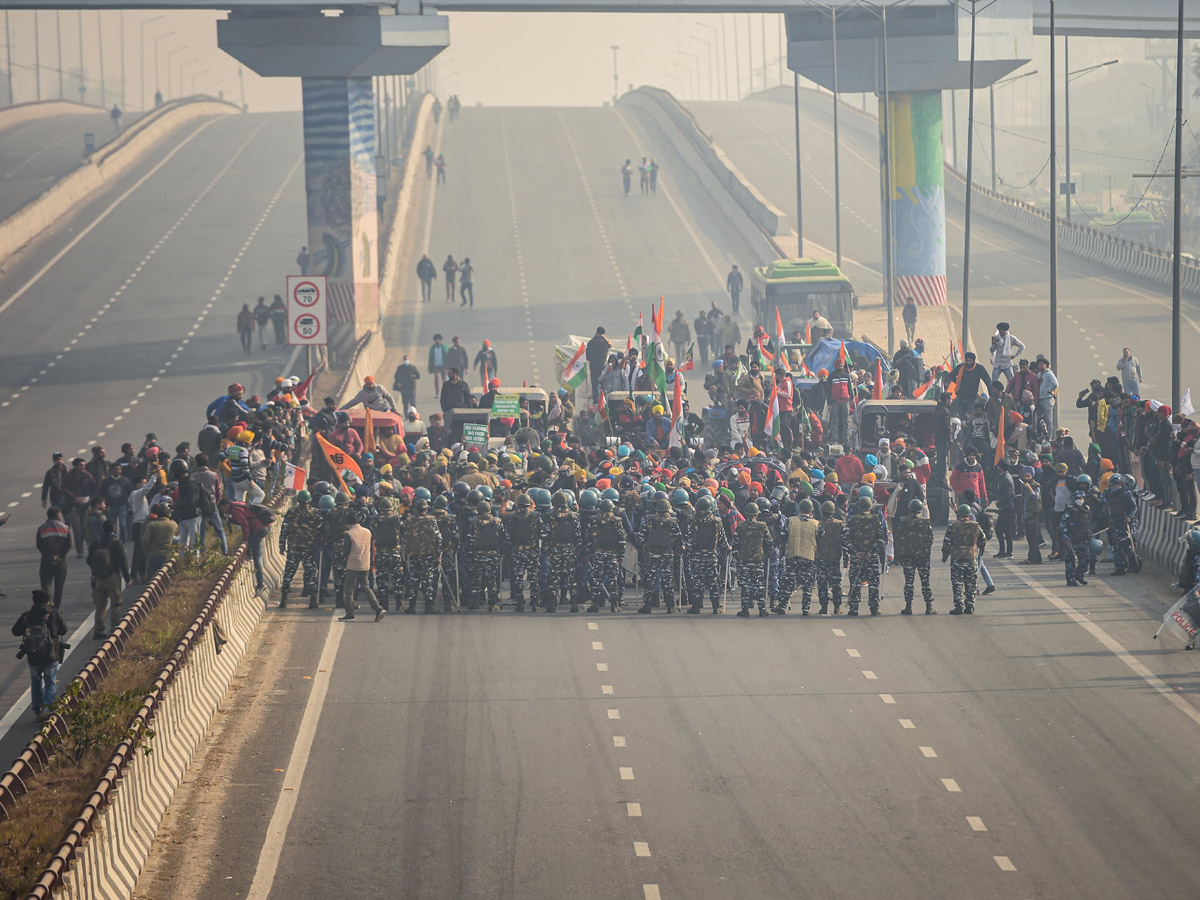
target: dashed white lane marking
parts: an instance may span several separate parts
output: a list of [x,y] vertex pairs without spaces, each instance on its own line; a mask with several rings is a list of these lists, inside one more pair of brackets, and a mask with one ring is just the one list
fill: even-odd
[[620,713],[618,709],[607,709],[607,715],[610,720],[618,720],[621,718]]
[[643,884],[643,890],[644,900],[661,900],[661,894],[657,884]]
[[632,767],[619,767],[619,773],[621,780],[635,780]]
[[587,622],[587,626],[589,630],[599,630],[599,625],[595,622]]
[[925,758],[937,758],[937,754],[933,748],[929,746],[920,746],[919,749]]
[[597,671],[602,672],[607,672],[609,669],[608,664],[603,662],[597,662],[596,667]]
[[630,817],[642,817],[641,805],[637,802],[626,802],[627,814]]
[[902,718],[898,720],[902,728],[907,730],[911,730],[916,728],[916,727],[912,720],[906,718]]
[[1002,871],[1013,872],[1017,871],[1016,867],[1007,856],[994,856],[993,859]]
[[603,651],[603,643],[599,641],[593,641],[591,647],[592,645],[592,650],[597,651]]
[[949,778],[942,778],[941,781],[947,792],[961,792],[961,788],[957,783],[955,779]]
[[849,657],[854,658],[861,658],[861,653],[857,649],[847,648],[846,651]]
[[614,693],[614,689],[612,685],[606,685],[601,685],[602,694],[607,695],[611,695]]
[[867,670],[862,670],[862,674],[866,679],[871,680],[877,680],[878,676],[873,671]]
[[895,704],[896,702],[894,698],[891,694],[883,693],[879,695],[883,703],[891,705]]
[[832,631],[834,635],[840,637],[844,637],[845,633],[843,629],[838,628],[834,628]]
[[613,744],[615,748],[623,748],[627,747],[627,737],[619,735],[613,735]]
[[986,832],[988,830],[981,817],[975,816],[967,816],[966,821],[971,829],[976,832]]
[[648,843],[643,841],[634,841],[634,848],[635,856],[645,858],[649,858],[651,854]]

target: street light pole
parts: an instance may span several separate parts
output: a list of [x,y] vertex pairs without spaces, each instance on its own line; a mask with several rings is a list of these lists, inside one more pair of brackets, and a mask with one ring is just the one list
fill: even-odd
[[148,103],[146,88],[145,73],[145,42],[146,26],[163,18],[163,16],[159,15],[143,20],[140,24],[140,29],[139,56],[140,60],[139,83],[139,91],[141,95],[142,107],[143,112],[147,107]]
[[833,119],[834,159],[834,177],[835,187],[834,191],[835,209],[835,244],[836,260],[839,270],[842,264],[840,216],[840,157],[839,124],[838,61],[837,30],[837,10],[835,6],[831,10],[832,16],[833,60]]
[[762,57],[763,90],[765,91],[768,87],[767,68],[766,19],[766,13],[760,14],[760,33]]
[[34,12],[35,50],[35,100],[41,101],[40,82],[40,44],[39,21],[39,12],[35,8]]
[[720,14],[721,77],[722,79],[722,99],[728,101],[729,97],[728,88],[728,72],[727,57],[728,53],[727,18],[725,14]]
[[[1056,91],[1056,48],[1055,35],[1056,15],[1055,0],[1049,0],[1049,32],[1050,96],[1049,103],[1050,155],[1049,163],[1051,188],[1050,205],[1050,349],[1051,369],[1057,374],[1057,178]],[[1057,428],[1057,405],[1054,407],[1054,424]]]
[[97,9],[97,30],[100,89],[100,107],[107,108],[105,85],[105,77],[103,43],[103,28],[102,11]]
[[200,58],[194,58],[181,64],[179,68],[179,89],[182,96],[187,94],[184,87],[184,73],[187,69],[187,68],[200,62]]
[[611,47],[613,54],[613,74],[614,84],[613,103],[615,107],[619,93],[618,58],[619,45],[612,45]]
[[964,348],[969,346],[969,301],[971,216],[973,185],[973,164],[974,84],[976,45],[977,0],[971,0],[971,26],[968,103],[967,158],[965,202],[964,230],[961,343]]
[[1070,120],[1070,83],[1071,79],[1101,68],[1117,63],[1117,59],[1111,60],[1071,72],[1069,68],[1069,62],[1068,35],[1064,35],[1064,68],[1066,72],[1064,86],[1065,162],[1066,169],[1065,206],[1066,219],[1069,224],[1072,218],[1072,197],[1073,185],[1070,158],[1071,139]]
[[156,97],[161,94],[161,84],[159,66],[159,44],[162,40],[175,34],[173,30],[153,38],[152,46],[154,55],[155,81],[155,91]]
[[750,13],[746,13],[747,49],[748,73],[748,94],[753,92],[754,88],[753,69],[752,36],[752,19]]
[[167,99],[174,99],[174,84],[172,64],[173,57],[177,54],[187,49],[187,44],[169,49],[166,56],[166,66],[168,70],[168,86]]
[[888,347],[889,357],[894,354],[894,323],[893,310],[894,276],[892,172],[892,148],[890,142],[890,97],[888,79],[887,20],[887,5],[882,6],[882,51],[883,73],[884,115],[884,153],[885,225],[886,245],[885,262]]
[[797,73],[793,73],[795,160],[796,201],[797,207],[796,225],[797,231],[797,252],[799,257],[804,257],[804,241],[802,199],[802,164],[800,138],[799,107],[799,77]]
[[83,102],[86,96],[86,86],[84,78],[84,43],[82,21],[82,8],[77,13],[78,36],[79,48],[79,84],[80,102]]
[[705,45],[707,52],[707,66],[709,70],[709,82],[710,100],[716,100],[716,86],[715,75],[714,50],[713,43],[707,39],[693,35],[689,35],[690,38]]
[[1178,11],[1176,70],[1176,113],[1175,118],[1173,240],[1172,269],[1172,410],[1179,414],[1181,398],[1181,348],[1180,344],[1181,314],[1182,200],[1182,148],[1184,64],[1184,0],[1179,0]]
[[700,72],[700,60],[699,55],[688,51],[679,50],[680,54],[691,59],[693,64],[694,78],[694,99],[698,100],[701,99],[702,91],[701,87],[702,83]]
[[57,59],[59,90],[59,99],[65,99],[62,44],[61,18],[60,11],[55,9],[55,24],[57,51]]
[[994,194],[998,189],[998,171],[996,149],[996,121],[994,97],[994,89],[1033,75],[1037,74],[1037,70],[1033,70],[989,85],[990,120],[990,129],[992,190]]
[[713,78],[719,78],[723,89],[720,93],[714,92],[712,99],[716,100],[725,98],[724,58],[724,40],[720,37],[717,27],[696,20],[695,24],[709,30],[713,33],[711,48],[710,60],[715,60],[716,55],[721,55],[720,66],[713,62]]
[[12,77],[12,48],[9,11],[7,9],[4,11],[5,21],[6,59],[6,68],[8,92],[8,105],[14,105],[14,97]]
[[734,82],[735,80],[735,100],[740,100],[742,96],[740,84],[740,41],[737,14],[732,14],[734,36],[733,43],[734,47],[735,63]]

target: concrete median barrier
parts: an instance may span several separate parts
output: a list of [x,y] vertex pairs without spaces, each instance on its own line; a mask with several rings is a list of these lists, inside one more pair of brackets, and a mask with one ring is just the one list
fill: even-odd
[[0,223],[0,263],[56,223],[59,219],[111,181],[129,171],[145,153],[169,136],[176,129],[195,118],[239,112],[238,108],[230,103],[206,97],[190,97],[168,103],[143,117],[36,198]]
[[92,115],[108,112],[100,107],[64,100],[51,100],[11,105],[0,110],[0,131],[22,123],[47,118],[77,114]]

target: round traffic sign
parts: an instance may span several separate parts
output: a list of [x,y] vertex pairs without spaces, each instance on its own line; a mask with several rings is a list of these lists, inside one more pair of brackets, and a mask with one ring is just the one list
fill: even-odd
[[293,325],[293,329],[297,336],[305,340],[310,340],[317,337],[321,331],[321,322],[317,316],[310,314],[302,314],[296,318]]
[[293,299],[302,307],[312,307],[319,301],[321,293],[318,287],[314,282],[308,281],[302,281],[297,283],[293,289]]

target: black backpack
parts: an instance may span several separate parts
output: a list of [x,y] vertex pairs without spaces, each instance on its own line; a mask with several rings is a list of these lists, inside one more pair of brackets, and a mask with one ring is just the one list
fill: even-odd
[[568,513],[557,515],[553,517],[551,533],[552,543],[560,546],[573,544],[576,538],[575,532],[574,517]]
[[597,522],[596,541],[596,549],[603,552],[618,552],[623,549],[624,541],[624,529],[621,521],[614,517]]
[[44,618],[41,622],[34,624],[27,624],[21,643],[21,649],[24,656],[30,664],[37,666],[46,665],[54,661],[55,655],[55,647],[48,620]]
[[112,556],[107,546],[95,544],[89,553],[87,563],[93,576],[97,578],[106,578],[112,573]]
[[724,526],[714,517],[696,521],[693,534],[693,550],[700,552],[711,552],[716,550],[718,542],[718,529]]
[[501,535],[498,521],[492,519],[485,522],[480,520],[476,526],[474,551],[480,553],[494,553],[500,550],[501,544]]
[[265,506],[257,504],[246,504],[252,512],[264,525],[269,526],[275,521],[276,515],[274,511]]
[[646,542],[646,549],[651,552],[662,553],[670,552],[673,547],[673,536],[671,531],[669,518],[651,520]]

